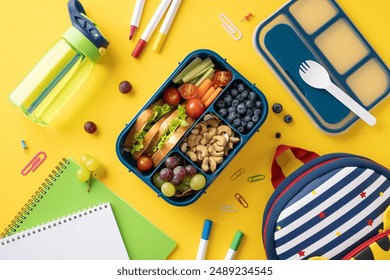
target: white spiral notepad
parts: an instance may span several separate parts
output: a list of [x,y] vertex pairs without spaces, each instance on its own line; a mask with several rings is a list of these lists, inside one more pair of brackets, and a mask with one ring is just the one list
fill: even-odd
[[120,260],[129,259],[127,252],[120,233],[112,210],[109,202],[67,216],[30,229],[0,240],[0,259],[7,260],[30,260],[34,259],[45,260],[82,260],[80,259],[95,260],[99,259],[108,260]]

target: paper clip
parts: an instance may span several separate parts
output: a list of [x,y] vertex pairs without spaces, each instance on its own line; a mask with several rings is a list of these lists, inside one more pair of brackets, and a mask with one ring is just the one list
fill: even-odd
[[244,208],[248,208],[249,205],[248,204],[244,198],[238,193],[237,194],[236,192],[235,197]]
[[254,175],[247,178],[247,181],[250,182],[254,182],[259,181],[265,179],[265,175],[261,174],[256,174],[258,175]]
[[26,166],[21,170],[21,174],[25,177],[28,173],[33,172],[45,161],[47,157],[46,153],[42,152],[38,152]]
[[232,181],[236,179],[240,176],[245,173],[245,169],[244,168],[240,168],[231,175],[230,180],[232,180]]
[[221,21],[224,28],[234,40],[240,40],[242,36],[242,35],[241,31],[237,28],[225,14],[221,13],[219,16],[219,18]]
[[236,206],[230,205],[221,205],[219,209],[222,212],[237,212],[238,210]]

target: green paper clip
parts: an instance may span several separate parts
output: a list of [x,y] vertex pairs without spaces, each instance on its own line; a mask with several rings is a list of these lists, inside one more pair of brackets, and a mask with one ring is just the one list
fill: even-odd
[[261,174],[256,174],[258,175],[254,175],[247,178],[247,181],[250,182],[254,182],[259,181],[265,179],[265,175]]

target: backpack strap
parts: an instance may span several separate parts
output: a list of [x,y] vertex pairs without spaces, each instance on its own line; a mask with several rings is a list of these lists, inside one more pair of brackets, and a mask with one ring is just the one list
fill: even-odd
[[281,166],[278,164],[277,159],[280,155],[289,150],[291,151],[295,158],[299,160],[304,163],[306,163],[320,156],[317,153],[300,148],[292,146],[284,145],[279,145],[276,150],[272,161],[271,170],[271,181],[274,188],[276,189],[285,178],[285,176],[283,173]]

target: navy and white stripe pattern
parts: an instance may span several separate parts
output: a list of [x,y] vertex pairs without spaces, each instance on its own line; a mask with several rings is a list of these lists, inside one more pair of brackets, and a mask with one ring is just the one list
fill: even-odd
[[315,256],[321,256],[330,259],[339,259],[368,237],[377,234],[381,226],[383,213],[386,205],[390,205],[390,183],[387,178],[371,169],[356,167],[344,167],[328,173],[316,179],[302,189],[286,206],[280,214],[278,218],[274,235],[276,251],[280,259],[305,259]]

